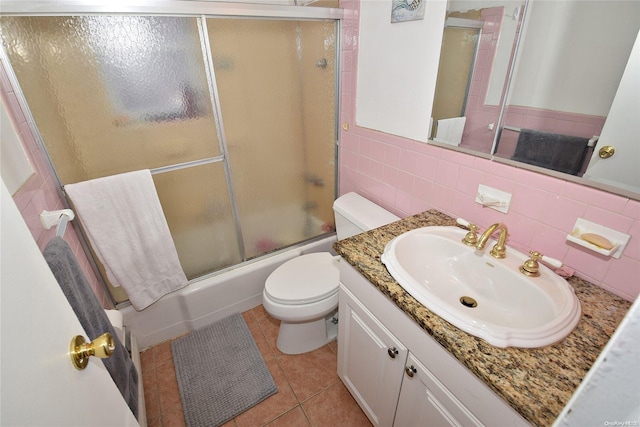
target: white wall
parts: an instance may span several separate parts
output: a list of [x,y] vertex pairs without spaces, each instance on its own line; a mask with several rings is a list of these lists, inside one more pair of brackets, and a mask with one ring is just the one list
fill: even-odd
[[391,0],[362,0],[360,4],[360,23],[358,53],[356,112],[356,124],[362,127],[374,129],[387,133],[426,142],[428,138],[429,123],[432,107],[446,11],[446,0],[432,0],[425,2],[425,19],[391,24]]
[[544,109],[602,116],[607,116],[640,25],[640,1],[556,1],[530,0],[515,76],[512,86],[510,104]]

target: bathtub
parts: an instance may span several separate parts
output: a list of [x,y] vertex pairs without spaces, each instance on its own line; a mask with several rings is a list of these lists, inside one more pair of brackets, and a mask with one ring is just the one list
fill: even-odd
[[249,261],[212,275],[191,281],[189,285],[182,289],[165,296],[149,307],[141,311],[137,311],[130,305],[118,309],[123,314],[125,326],[135,334],[139,345],[142,350],[209,325],[216,321],[235,313],[248,310],[261,304],[265,280],[277,267],[289,260],[302,254],[327,251],[335,255],[331,245],[337,240],[334,233],[318,240],[292,247],[254,261]]

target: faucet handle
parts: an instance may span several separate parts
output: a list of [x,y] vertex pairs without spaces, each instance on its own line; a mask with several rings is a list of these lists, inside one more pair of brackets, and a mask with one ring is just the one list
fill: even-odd
[[456,221],[456,223],[468,229],[472,225],[474,225],[467,221],[462,218],[457,218]]
[[462,218],[457,218],[456,222],[460,225],[470,230],[461,241],[466,245],[471,246],[476,246],[478,239],[478,234],[477,236],[478,227],[474,224],[470,223]]
[[563,262],[557,259],[553,258],[544,255],[539,259],[543,262],[557,269],[562,267],[563,266]]
[[531,258],[522,265],[519,270],[524,274],[531,277],[536,277],[540,275],[539,271],[539,267],[538,260],[539,260],[557,269],[562,267],[563,263],[559,260],[544,255],[536,251],[530,251]]
[[543,256],[542,254],[536,251],[530,251],[531,258],[524,262],[524,264],[520,266],[519,271],[524,274],[530,277],[536,277],[540,276],[538,259],[542,258]]

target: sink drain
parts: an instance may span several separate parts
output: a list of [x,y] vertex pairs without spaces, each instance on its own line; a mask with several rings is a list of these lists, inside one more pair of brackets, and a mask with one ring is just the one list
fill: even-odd
[[460,299],[460,303],[465,306],[468,307],[472,308],[477,307],[477,302],[474,298],[467,296],[462,296]]

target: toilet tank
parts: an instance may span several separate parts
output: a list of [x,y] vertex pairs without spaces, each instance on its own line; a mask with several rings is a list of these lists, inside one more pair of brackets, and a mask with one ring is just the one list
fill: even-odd
[[390,223],[399,220],[400,218],[381,207],[354,192],[350,192],[336,199],[333,205],[337,235],[339,240],[382,226]]

